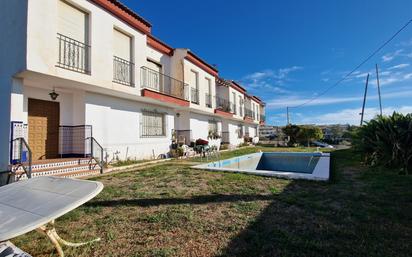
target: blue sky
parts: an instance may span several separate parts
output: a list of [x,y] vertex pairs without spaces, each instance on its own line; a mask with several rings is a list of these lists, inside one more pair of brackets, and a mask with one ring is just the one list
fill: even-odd
[[[148,1],[122,0],[125,4],[152,23],[153,27],[153,34],[174,47],[189,48],[211,64],[216,64],[222,77],[239,81],[252,93],[261,97],[267,104],[266,114],[268,123],[275,125],[284,125],[286,121],[286,106],[293,106],[301,103],[327,88],[351,70],[387,39],[412,17],[412,0],[381,0],[309,1],[229,0],[193,1],[185,0],[163,1]],[[358,124],[364,88],[366,73],[371,72],[368,96],[365,113],[367,120],[377,114],[378,108],[375,68],[377,62],[381,72],[382,100],[385,114],[396,110],[402,112],[412,112],[412,23],[400,35],[349,79],[336,88],[303,108],[291,109],[291,122],[296,123],[315,123],[320,124],[345,123]]]

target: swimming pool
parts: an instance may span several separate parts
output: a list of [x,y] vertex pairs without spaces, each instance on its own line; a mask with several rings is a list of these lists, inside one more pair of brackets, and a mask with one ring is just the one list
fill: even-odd
[[220,171],[224,171],[244,173],[267,176],[272,176],[295,179],[328,180],[330,173],[330,154],[317,152],[313,153],[291,152],[264,152],[245,155],[224,160],[194,166],[193,168]]

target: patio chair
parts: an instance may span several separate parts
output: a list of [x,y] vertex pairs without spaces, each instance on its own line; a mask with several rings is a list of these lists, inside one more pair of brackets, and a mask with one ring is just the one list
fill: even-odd
[[182,145],[183,151],[185,157],[191,157],[195,155],[196,155],[196,153],[193,149],[186,145]]
[[13,244],[9,241],[5,241],[7,242],[0,242],[0,257],[33,257],[20,249]]
[[181,135],[178,136],[177,144],[180,145],[184,145],[186,141],[186,140],[185,136]]

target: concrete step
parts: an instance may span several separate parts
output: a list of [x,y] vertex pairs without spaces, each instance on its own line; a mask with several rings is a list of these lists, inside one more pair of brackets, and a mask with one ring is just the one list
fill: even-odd
[[56,175],[55,176],[67,178],[75,178],[86,177],[94,175],[96,175],[100,174],[100,169],[95,169],[93,170],[83,170],[71,172],[63,173]]
[[[69,159],[63,159],[45,160],[35,161],[32,166],[32,177],[47,176],[75,177],[89,176],[100,173],[100,167],[93,161],[90,165],[90,159],[82,158],[71,158]],[[24,172],[23,167],[17,167],[19,168],[14,167],[16,174],[16,179],[21,175],[21,179],[28,179]]]
[[[49,169],[58,168],[70,166],[80,165],[84,165],[89,164],[90,160],[89,158],[64,158],[60,159],[39,160],[37,160],[32,162],[32,172],[36,172],[34,171]],[[16,171],[23,171],[23,169],[21,166],[16,169],[16,167],[13,167],[15,172]],[[94,164],[95,162],[93,159],[92,163]]]

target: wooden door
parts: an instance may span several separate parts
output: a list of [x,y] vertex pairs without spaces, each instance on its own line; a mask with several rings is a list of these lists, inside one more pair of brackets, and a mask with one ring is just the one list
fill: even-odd
[[59,118],[60,110],[58,102],[47,101],[34,99],[28,99],[28,129],[29,133],[28,137],[29,145],[33,153],[33,160],[57,158],[58,157],[59,135]]

